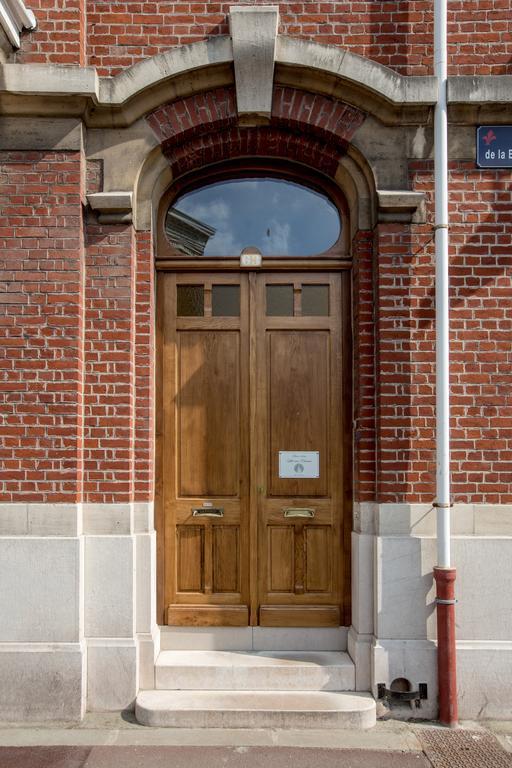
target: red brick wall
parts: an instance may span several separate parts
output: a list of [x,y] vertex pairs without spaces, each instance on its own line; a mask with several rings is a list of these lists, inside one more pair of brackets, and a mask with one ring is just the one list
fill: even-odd
[[[450,176],[451,391],[452,487],[454,501],[472,503],[512,503],[512,295],[511,291],[512,249],[511,171],[477,170],[472,162],[452,164]],[[430,227],[383,225],[378,228],[377,293],[377,453],[378,497],[381,502],[429,501],[435,493],[435,401],[434,250]],[[432,164],[423,162],[411,165],[413,186],[432,196]]]
[[81,199],[81,157],[79,152],[1,152],[0,158],[0,386],[0,499],[5,502],[73,502],[81,497],[82,471],[83,289],[84,277]]
[[134,424],[135,377],[134,369],[135,251],[132,225],[100,225],[92,216],[86,228],[85,345],[85,374],[84,501],[94,503],[130,502],[133,498]]
[[37,27],[35,31],[23,33],[20,51],[12,55],[14,60],[21,63],[37,63],[85,66],[87,62],[88,46],[86,31],[86,0],[32,0],[28,6],[34,13],[37,21]]
[[135,443],[134,458],[135,464],[134,487],[134,501],[145,501],[153,498],[154,478],[154,346],[155,323],[154,288],[154,258],[151,232],[137,232],[136,237],[137,259],[135,306],[135,358],[134,362],[135,382],[135,418],[134,433]]
[[[24,62],[85,63],[97,67],[100,75],[113,75],[136,62],[176,46],[198,41],[219,34],[228,34],[227,18],[229,3],[203,2],[141,2],[93,0],[34,0],[31,5],[38,20],[38,30],[24,36],[21,51],[15,58]],[[280,2],[280,33],[310,39],[326,44],[336,45],[383,64],[403,74],[423,75],[432,73],[432,0],[349,0],[345,2]],[[450,68],[451,74],[512,74],[512,0],[452,0],[449,5]],[[80,30],[87,26],[87,38],[82,34],[82,52],[79,39]]]
[[353,273],[353,373],[354,473],[354,498],[359,502],[375,500],[376,496],[375,395],[375,329],[374,306],[374,237],[372,231],[359,231],[354,239],[352,249],[354,262]]
[[377,386],[376,397],[377,427],[376,449],[377,465],[377,493],[379,501],[384,502],[432,500],[434,492],[435,457],[434,452],[434,383],[433,264],[432,227],[389,224],[380,224],[376,232],[376,328],[377,350],[376,373]]

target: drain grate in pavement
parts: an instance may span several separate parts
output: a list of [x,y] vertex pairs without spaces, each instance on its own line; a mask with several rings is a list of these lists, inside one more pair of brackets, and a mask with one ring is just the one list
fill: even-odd
[[512,756],[503,750],[498,741],[490,734],[479,731],[439,729],[430,728],[415,731],[423,747],[425,754],[432,764],[433,768],[512,768]]

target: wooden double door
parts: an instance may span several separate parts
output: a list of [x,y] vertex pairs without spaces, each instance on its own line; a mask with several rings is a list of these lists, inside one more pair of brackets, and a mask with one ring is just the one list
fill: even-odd
[[161,622],[172,625],[307,627],[337,626],[348,621],[349,596],[350,466],[347,436],[349,414],[349,358],[347,351],[348,284],[343,273],[161,273],[159,276],[159,361],[158,382],[160,405],[157,427],[159,466],[157,493],[159,512],[159,597]]

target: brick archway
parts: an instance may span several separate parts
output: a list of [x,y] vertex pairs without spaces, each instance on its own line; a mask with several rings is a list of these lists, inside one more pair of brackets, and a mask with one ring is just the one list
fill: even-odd
[[251,126],[239,126],[236,106],[235,91],[231,88],[220,88],[163,105],[146,117],[168,160],[175,178],[190,171],[221,161],[237,157],[252,156],[277,157],[298,161],[311,166],[329,176],[333,177],[354,133],[366,119],[365,113],[354,107],[324,96],[290,88],[279,86],[274,91],[272,113],[269,125]]

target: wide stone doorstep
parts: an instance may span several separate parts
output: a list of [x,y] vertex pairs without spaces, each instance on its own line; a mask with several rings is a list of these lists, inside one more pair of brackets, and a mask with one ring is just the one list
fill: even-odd
[[318,651],[302,652],[295,651],[279,652],[207,651],[162,651],[157,660],[155,670],[155,688],[161,690],[219,690],[330,691],[351,691],[355,689],[355,667],[347,653]]
[[135,715],[140,724],[157,727],[192,728],[313,728],[368,729],[376,724],[376,704],[370,693],[356,693],[313,691],[303,692],[279,691],[160,691],[154,690],[141,692],[136,699]]

